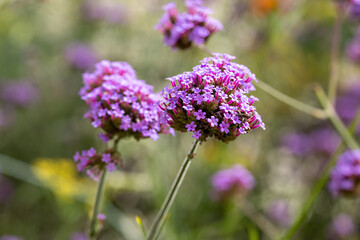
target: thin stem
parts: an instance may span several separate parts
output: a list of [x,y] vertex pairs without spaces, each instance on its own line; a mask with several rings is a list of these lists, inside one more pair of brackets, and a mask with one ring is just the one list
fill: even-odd
[[[343,149],[343,143],[341,143],[332,156],[327,164],[327,165],[321,178],[319,178],[312,190],[310,195],[304,204],[302,208],[300,213],[287,231],[279,240],[287,240],[292,238],[306,219],[308,217],[309,213],[313,206],[318,196],[326,184],[328,180],[330,172],[335,163],[336,163],[337,157]],[[360,115],[360,110],[358,114],[350,125],[349,130],[353,135],[357,125],[359,121]]]
[[197,148],[200,142],[199,140],[195,140],[193,144],[191,149],[185,159],[172,185],[171,189],[170,189],[166,198],[162,205],[162,206],[152,226],[146,239],[148,240],[152,240],[156,239],[159,234],[164,221],[167,214],[177,194],[185,176],[191,163],[191,160],[194,156]]
[[324,119],[327,117],[326,112],[322,110],[311,106],[304,103],[288,96],[281,92],[273,88],[269,85],[263,82],[259,81],[260,82],[254,83],[254,85],[280,101],[296,109],[313,116],[317,118]]
[[96,194],[95,202],[94,204],[93,213],[90,225],[90,237],[91,239],[95,237],[96,234],[96,230],[97,216],[99,213],[101,205],[103,193],[104,193],[104,188],[107,171],[108,170],[104,169],[99,180],[98,186]]
[[330,120],[334,126],[335,128],[342,137],[344,140],[347,146],[352,149],[358,149],[359,147],[356,141],[355,141],[353,137],[346,128],[342,121],[340,119],[333,107],[330,101],[326,96],[325,92],[323,90],[320,86],[316,85],[315,88],[315,92],[320,102],[324,108]]
[[206,54],[210,56],[213,56],[213,53],[204,45],[201,45],[197,46],[197,47]]
[[241,209],[246,216],[262,230],[268,237],[270,239],[277,239],[275,238],[280,235],[277,229],[269,220],[259,213],[258,213],[253,205],[245,199],[241,202]]
[[328,92],[328,95],[331,102],[335,101],[337,88],[339,77],[339,58],[340,42],[341,38],[342,24],[345,13],[345,11],[346,3],[335,3],[335,6],[337,14],[334,25],[334,27],[332,36],[331,53],[330,75],[330,76]]

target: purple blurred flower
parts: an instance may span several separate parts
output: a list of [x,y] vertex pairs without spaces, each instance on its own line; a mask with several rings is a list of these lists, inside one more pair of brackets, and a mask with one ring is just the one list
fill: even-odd
[[117,23],[117,24],[125,22],[127,19],[126,9],[125,6],[117,2],[116,2],[88,0],[83,3],[82,10],[84,17],[90,20],[97,20],[106,22],[111,23]]
[[72,234],[69,240],[89,240],[89,239],[86,234],[82,233],[75,233],[73,234]]
[[[353,120],[360,109],[360,82],[355,82],[357,83],[352,84],[345,89],[341,95],[337,98],[336,103],[336,110],[340,117],[346,124],[350,124],[352,120]],[[357,133],[360,134],[360,124],[359,124],[357,129]]]
[[325,128],[322,128],[315,130],[309,134],[309,139],[312,139],[313,146],[313,150],[317,152],[329,154],[329,155],[333,153],[337,148],[340,143],[341,138],[340,137],[336,132],[330,129]]
[[0,175],[0,203],[5,203],[9,202],[13,194],[14,190],[14,184],[8,179]]
[[353,196],[358,194],[358,185],[360,181],[360,150],[349,150],[340,155],[337,163],[332,170],[330,177],[329,184],[329,188],[334,196],[344,195],[349,196]]
[[212,180],[213,194],[214,200],[220,200],[232,195],[235,193],[239,193],[243,194],[254,188],[255,184],[255,180],[251,173],[240,164],[236,164],[231,168],[219,171],[212,176]]
[[[265,129],[265,126],[256,110],[253,104],[257,99],[252,96],[246,96],[253,87],[252,81],[256,81],[255,75],[246,67],[230,61],[235,58],[226,54],[214,54],[215,57],[206,58],[201,61],[201,65],[195,66],[192,72],[186,72],[170,78],[170,84],[162,90],[162,94],[165,100],[160,104],[160,108],[164,109],[167,115],[164,119],[173,129],[183,132],[192,131],[195,133],[192,137],[204,141],[209,137],[213,137],[224,142],[228,142],[236,139],[236,137],[258,127]],[[200,102],[196,99],[202,99]]]
[[11,235],[4,235],[0,237],[0,240],[23,240],[23,238],[17,236]]
[[170,131],[167,125],[160,124],[160,118],[163,114],[158,105],[162,98],[157,94],[153,94],[153,87],[145,83],[145,81],[137,79],[134,69],[127,62],[118,62],[102,61],[95,65],[96,69],[93,73],[84,73],[83,78],[84,86],[79,93],[82,99],[89,105],[90,109],[84,116],[91,120],[93,126],[102,128],[106,133],[106,135],[101,135],[101,139],[105,141],[114,137],[121,138],[131,136],[138,140],[142,138],[151,138],[156,141],[161,133],[169,133]]
[[360,17],[360,1],[358,0],[350,0],[350,16],[354,19],[359,19]]
[[313,149],[313,144],[312,140],[308,135],[301,133],[296,133],[292,132],[294,133],[289,133],[284,136],[282,140],[282,144],[294,154],[301,157],[308,155]]
[[334,219],[331,225],[331,233],[335,234],[336,236],[337,237],[343,239],[350,237],[355,231],[355,226],[351,217],[346,214],[342,213],[342,214],[337,215]]
[[272,202],[267,206],[266,212],[269,217],[270,218],[280,226],[282,227],[286,227],[290,225],[292,220],[290,216],[289,210],[289,206],[287,202],[283,200],[277,200]]
[[65,55],[70,64],[74,67],[81,70],[88,70],[97,62],[98,58],[98,57],[94,50],[92,49],[88,46],[82,43],[78,42],[75,42],[70,44],[66,47],[65,54]]
[[8,83],[1,86],[0,95],[2,100],[6,102],[7,103],[12,104],[18,106],[25,107],[30,105],[37,101],[39,97],[39,93],[38,90],[32,83],[28,82],[16,82],[14,83]]
[[164,35],[164,43],[174,49],[178,48],[183,49],[189,48],[194,43],[198,45],[204,44],[208,39],[212,35],[223,28],[222,24],[217,20],[209,17],[211,10],[203,6],[202,5],[202,1],[186,1],[187,12],[181,13],[179,14],[175,3],[171,2],[163,7],[165,13],[155,27],[160,32]]

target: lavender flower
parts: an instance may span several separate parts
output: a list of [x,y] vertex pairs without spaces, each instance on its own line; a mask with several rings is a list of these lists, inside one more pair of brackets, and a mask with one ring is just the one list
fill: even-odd
[[22,240],[24,239],[17,236],[11,235],[4,235],[0,237],[0,240]]
[[82,70],[88,70],[98,61],[98,57],[94,50],[92,49],[88,46],[84,44],[78,42],[74,42],[67,46],[65,51],[65,55],[69,63],[75,68]]
[[[358,29],[356,34],[354,38],[347,44],[346,51],[348,58],[355,63],[360,63],[360,29]],[[360,4],[358,4],[359,6],[360,8]]]
[[360,17],[360,1],[358,0],[349,0],[350,4],[350,16],[354,19],[359,19]]
[[82,10],[84,17],[89,20],[93,20],[104,21],[104,22],[117,24],[125,22],[128,16],[127,17],[126,11],[127,13],[125,6],[116,2],[100,1],[92,0],[88,0],[83,3]]
[[292,220],[290,216],[289,210],[289,206],[287,202],[283,200],[277,200],[272,202],[267,206],[266,212],[270,219],[271,219],[275,222],[280,226],[282,227],[286,227],[290,225]]
[[290,150],[294,155],[302,157],[307,155],[313,150],[313,146],[312,139],[308,136],[306,134],[300,133],[290,132],[292,133],[288,133],[283,137],[282,142],[283,146]]
[[340,195],[353,196],[358,193],[358,185],[360,181],[360,150],[349,150],[344,153],[340,155],[337,163],[334,167],[331,173],[329,184],[329,188],[333,195],[337,196]]
[[164,35],[164,43],[174,49],[178,48],[183,49],[189,48],[194,43],[198,45],[204,44],[208,39],[212,35],[223,28],[222,24],[217,20],[209,17],[212,11],[202,5],[202,1],[196,1],[186,1],[187,12],[179,13],[175,3],[171,2],[163,7],[165,13],[155,28]]
[[92,148],[88,150],[84,150],[80,153],[78,151],[74,156],[74,161],[77,162],[77,166],[79,171],[85,171],[93,180],[98,181],[99,178],[103,169],[105,168],[111,172],[115,170],[120,158],[118,154],[111,149],[105,151],[105,153],[97,154],[95,149]]
[[14,83],[9,83],[5,84],[1,87],[0,94],[1,99],[7,103],[18,106],[23,107],[29,106],[37,101],[39,97],[38,89],[32,84],[29,82],[16,82]]
[[355,231],[355,226],[353,221],[351,218],[351,217],[346,214],[342,213],[342,214],[337,215],[334,219],[331,225],[331,232],[336,235],[337,238],[344,239],[350,237]]
[[192,72],[186,72],[170,78],[170,85],[163,89],[162,94],[165,100],[160,104],[160,108],[164,110],[167,115],[164,118],[173,129],[183,132],[192,131],[194,132],[193,138],[204,141],[209,137],[213,137],[221,141],[226,142],[234,140],[241,134],[245,134],[251,130],[259,127],[266,128],[260,117],[253,105],[257,98],[245,95],[254,89],[252,81],[256,81],[255,75],[246,67],[230,61],[235,58],[226,54],[214,54],[215,57],[206,58],[201,61],[201,65],[194,67]]
[[138,140],[142,138],[151,138],[157,141],[159,133],[168,133],[169,129],[164,125],[160,125],[160,119],[162,112],[157,106],[162,98],[158,95],[153,93],[153,87],[136,78],[136,74],[132,67],[126,62],[116,62],[102,61],[95,65],[96,69],[93,73],[87,73],[83,74],[84,86],[79,93],[84,101],[89,105],[90,109],[85,115],[86,118],[90,119],[94,127],[102,128],[106,133],[99,136],[102,140],[107,141],[115,136],[119,139],[124,137],[131,136]]
[[255,181],[251,173],[240,164],[236,164],[231,168],[219,171],[212,176],[212,180],[213,194],[214,200],[220,200],[225,198],[235,193],[239,193],[243,194],[254,188],[255,184]]
[[89,240],[89,238],[83,233],[75,233],[71,235],[70,240]]

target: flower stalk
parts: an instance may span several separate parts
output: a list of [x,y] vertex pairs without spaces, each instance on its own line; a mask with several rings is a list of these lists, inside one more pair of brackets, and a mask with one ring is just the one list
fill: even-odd
[[90,224],[90,230],[89,235],[92,240],[96,235],[97,231],[97,215],[99,214],[101,206],[102,200],[102,198],[104,194],[105,179],[106,179],[107,172],[106,168],[104,168],[101,174],[98,184],[93,211],[92,218]]
[[326,96],[326,95],[323,89],[318,85],[316,85],[315,88],[315,92],[320,102],[324,108],[330,120],[335,128],[342,137],[348,147],[352,149],[359,149],[359,146],[341,120],[337,114],[330,101]]
[[200,141],[196,139],[193,144],[190,151],[189,152],[184,160],[182,165],[172,185],[171,189],[170,189],[166,198],[162,205],[162,206],[150,230],[146,239],[149,240],[155,240],[158,236],[168,212],[171,207],[174,200],[177,194],[182,183],[191,163],[191,161],[195,154],[197,148],[201,142],[202,141]]
[[331,51],[330,79],[329,82],[328,95],[331,102],[335,101],[339,77],[339,59],[340,45],[341,37],[342,25],[343,19],[345,15],[346,3],[340,2],[342,3],[336,3],[335,1],[336,7],[335,5],[337,15],[335,20],[333,32],[332,36]]
[[[300,213],[290,227],[280,239],[281,240],[288,240],[293,238],[293,237],[306,219],[320,193],[325,186],[328,181],[331,170],[335,164],[338,156],[343,150],[343,141],[336,150],[330,159],[322,175],[318,180],[312,190],[310,195],[307,199],[300,211]],[[356,127],[359,122],[360,118],[360,110],[349,127],[349,131],[352,135],[356,131]]]
[[283,93],[275,89],[269,85],[263,82],[259,81],[260,82],[254,83],[254,85],[278,100],[298,110],[313,116],[320,119],[324,119],[328,117],[327,116],[324,110],[316,108],[304,103],[286,95]]

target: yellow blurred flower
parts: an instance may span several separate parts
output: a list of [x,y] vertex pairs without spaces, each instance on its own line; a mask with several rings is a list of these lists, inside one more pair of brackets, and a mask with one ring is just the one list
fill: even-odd
[[72,160],[59,158],[60,159],[42,158],[37,158],[33,164],[32,169],[35,175],[46,185],[53,190],[56,195],[61,198],[68,200],[82,196],[88,198],[92,191],[88,191],[93,187],[87,184],[85,185],[81,178],[77,177],[77,172],[76,167]]

